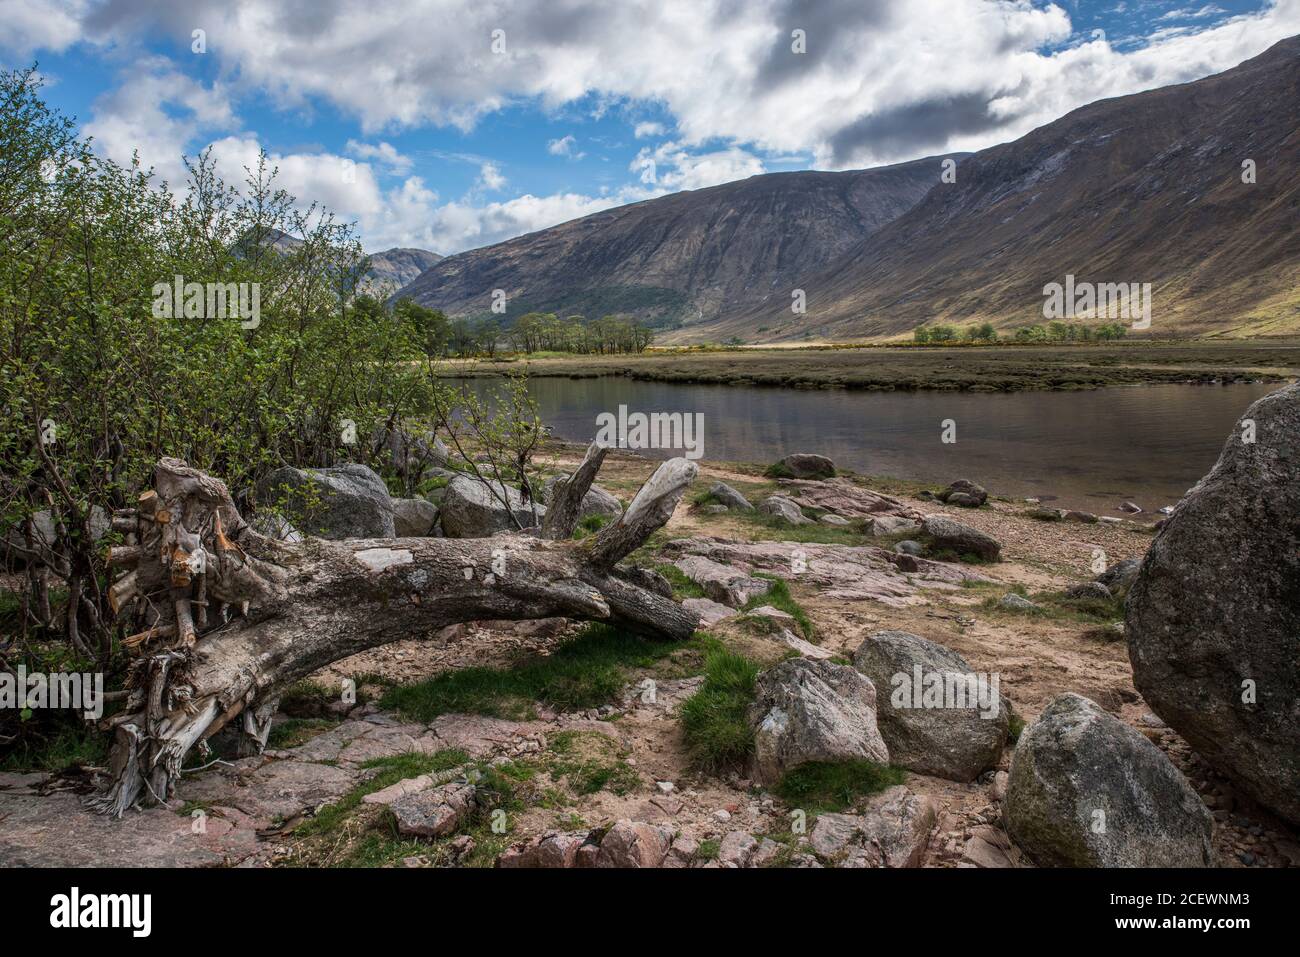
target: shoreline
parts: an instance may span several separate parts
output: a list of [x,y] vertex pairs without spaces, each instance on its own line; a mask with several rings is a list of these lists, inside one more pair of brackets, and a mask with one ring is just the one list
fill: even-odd
[[1285,383],[1300,378],[1300,340],[1275,343],[1124,343],[1108,345],[1040,346],[910,347],[888,346],[766,350],[754,348],[708,351],[661,351],[615,356],[554,354],[451,361],[439,373],[442,378],[500,378],[521,373],[533,378],[583,379],[609,377],[687,385],[731,385],[772,388],[895,391],[981,392],[1080,391],[1128,385]]

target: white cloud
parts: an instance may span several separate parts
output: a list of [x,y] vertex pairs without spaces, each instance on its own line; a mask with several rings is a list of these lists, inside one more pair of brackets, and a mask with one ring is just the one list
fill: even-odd
[[483,162],[480,168],[478,183],[482,188],[491,191],[500,191],[506,186],[507,180],[500,170],[497,164],[493,162]]
[[665,128],[663,124],[651,121],[644,121],[636,124],[634,128],[634,137],[638,139],[649,137],[662,136],[665,132]]
[[348,152],[359,159],[375,161],[383,165],[389,171],[396,174],[406,173],[412,168],[413,162],[409,157],[402,154],[394,147],[386,142],[371,144],[349,139],[346,147]]
[[646,148],[641,149],[628,168],[639,175],[642,183],[654,183],[663,191],[691,190],[733,181],[766,172],[763,162],[755,155],[736,147],[704,153],[692,153],[676,142],[666,142],[652,149]]
[[0,0],[0,24],[4,25],[0,33],[0,47],[23,57],[39,49],[61,52],[82,37],[81,19],[86,13],[86,4],[79,2],[51,3],[40,0]]
[[547,148],[548,154],[575,159],[581,159],[586,156],[586,152],[575,152],[577,142],[575,137],[571,134],[557,139],[553,139],[548,142]]

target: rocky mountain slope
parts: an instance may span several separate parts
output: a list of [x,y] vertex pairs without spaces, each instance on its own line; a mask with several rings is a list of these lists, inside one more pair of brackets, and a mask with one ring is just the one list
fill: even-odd
[[[856,338],[906,333],[925,321],[964,323],[988,320],[1005,329],[1043,320],[1043,286],[1072,274],[1080,281],[1152,283],[1152,332],[1272,334],[1300,330],[1300,36],[1292,38],[1227,72],[1194,82],[1090,104],[1013,142],[977,152],[962,163],[954,184],[937,184],[915,207],[806,281],[809,314],[795,322],[784,299],[775,298],[692,335],[715,339],[780,320],[775,338]],[[1243,183],[1243,162],[1254,161],[1256,182]]]
[[370,268],[365,278],[367,285],[379,291],[393,292],[410,283],[426,270],[444,258],[439,254],[418,248],[395,247],[371,255]]
[[509,316],[537,310],[594,316],[623,311],[667,327],[731,316],[739,306],[776,296],[788,306],[797,279],[823,266],[908,209],[940,178],[939,158],[862,171],[772,173],[709,188],[683,192],[601,212],[484,248],[444,258],[400,293],[457,316],[487,312],[493,289],[503,289],[509,298]]

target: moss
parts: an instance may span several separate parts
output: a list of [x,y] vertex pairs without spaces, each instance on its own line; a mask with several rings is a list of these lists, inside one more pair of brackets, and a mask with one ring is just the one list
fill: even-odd
[[773,790],[790,806],[799,808],[807,812],[840,811],[851,806],[861,797],[878,792],[904,781],[907,774],[903,769],[866,760],[853,760],[838,762],[810,762],[788,771]]

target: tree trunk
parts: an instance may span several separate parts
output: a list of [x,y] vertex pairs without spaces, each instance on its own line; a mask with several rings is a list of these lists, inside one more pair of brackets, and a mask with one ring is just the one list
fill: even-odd
[[144,493],[133,515],[119,513],[117,521],[135,518],[138,540],[109,551],[108,562],[126,572],[111,588],[110,599],[117,617],[133,618],[139,631],[125,640],[136,656],[127,678],[127,708],[105,723],[115,731],[110,764],[113,778],[109,789],[91,802],[98,811],[119,816],[129,806],[168,799],[188,750],[235,720],[260,749],[279,696],[288,686],[337,660],[401,638],[428,635],[449,624],[483,619],[527,619],[559,616],[605,622],[656,638],[684,639],[699,622],[640,572],[615,566],[667,520],[698,468],[684,458],[664,462],[639,492],[622,517],[585,542],[555,541],[571,532],[569,496],[583,497],[604,454],[590,451],[587,461],[566,490],[564,513],[542,535],[525,533],[482,539],[419,538],[281,543],[257,533],[243,521],[225,485],[176,459],[163,458],[156,468],[154,490]]

